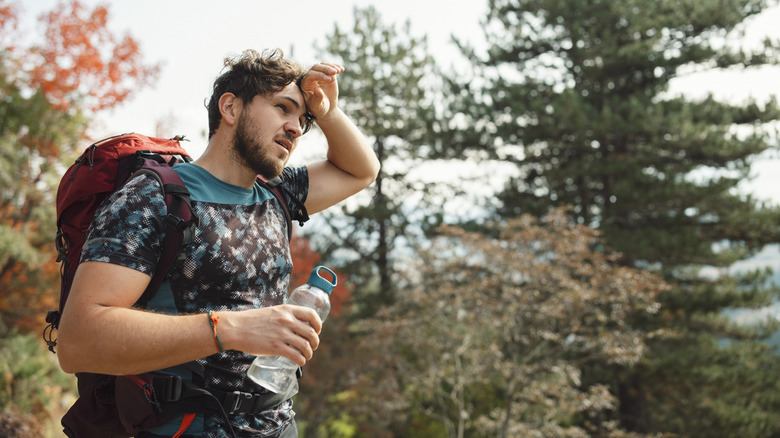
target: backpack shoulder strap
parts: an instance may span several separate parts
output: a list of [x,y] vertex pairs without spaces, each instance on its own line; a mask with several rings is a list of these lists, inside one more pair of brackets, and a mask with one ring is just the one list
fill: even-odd
[[165,221],[166,226],[160,258],[154,274],[145,291],[135,304],[141,307],[145,307],[164,280],[183,243],[191,239],[193,228],[199,224],[199,218],[194,214],[190,201],[190,195],[181,178],[168,164],[158,162],[154,160],[146,160],[139,170],[134,173],[131,178],[141,175],[150,175],[158,181],[163,189],[167,210]]
[[[287,224],[287,228],[288,242],[292,238],[292,212],[296,214],[296,219],[301,227],[309,218],[308,213],[303,203],[284,186],[280,177],[276,177],[266,181],[261,177],[258,176],[257,180],[260,185],[270,191],[277,199],[281,203]],[[284,194],[286,194],[295,205],[296,209],[292,210],[285,199]]]

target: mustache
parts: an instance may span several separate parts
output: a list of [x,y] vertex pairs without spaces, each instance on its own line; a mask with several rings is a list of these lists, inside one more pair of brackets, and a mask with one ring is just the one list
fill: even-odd
[[285,133],[284,134],[280,134],[274,137],[274,141],[278,142],[283,141],[284,141],[285,147],[289,149],[293,149],[292,148],[295,143],[295,137],[289,134]]
[[294,141],[294,137],[292,135],[285,133],[286,134],[281,134],[276,137],[276,139],[285,139],[291,143]]

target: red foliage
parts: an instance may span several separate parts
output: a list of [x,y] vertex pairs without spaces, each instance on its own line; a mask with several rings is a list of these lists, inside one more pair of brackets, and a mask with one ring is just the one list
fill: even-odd
[[4,50],[12,51],[15,48],[6,41],[5,40],[5,32],[16,30],[18,12],[15,6],[11,4],[8,4],[7,0],[0,0],[0,33],[0,39],[4,44]]
[[156,78],[160,67],[143,65],[138,44],[129,34],[118,39],[108,25],[108,9],[104,6],[98,6],[91,10],[86,9],[78,0],[72,0],[70,4],[61,3],[55,9],[40,18],[46,26],[44,45],[32,51],[39,56],[34,59],[35,65],[31,71],[31,85],[41,89],[50,103],[60,109],[67,109],[74,99],[86,98],[85,107],[93,111],[110,108],[125,100],[138,87],[146,85]]
[[[291,278],[290,288],[292,289],[305,283],[308,279],[313,269],[320,264],[321,258],[320,254],[313,250],[308,239],[300,236],[294,236],[291,242],[290,249],[294,267]],[[348,278],[346,274],[340,273],[335,269],[329,267],[337,275],[338,279],[337,285],[332,292],[330,297],[331,305],[330,315],[338,315],[351,299],[352,288],[347,286]]]
[[[39,331],[43,325],[43,321],[48,310],[54,309],[59,306],[59,295],[58,290],[53,290],[51,286],[58,284],[59,274],[59,266],[54,263],[45,263],[35,267],[31,267],[19,262],[10,261],[5,264],[0,272],[0,282],[3,286],[3,290],[0,294],[0,314],[8,327],[14,327],[26,332]],[[53,250],[47,252],[51,254],[52,260],[56,256]]]
[[[13,187],[4,187],[0,199],[0,222],[6,230],[14,233],[10,248],[4,248],[0,258],[0,325],[40,331],[46,310],[58,307],[59,285],[58,264],[54,262],[53,204],[54,188],[46,185],[57,179],[60,152],[68,150],[83,131],[87,118],[71,117],[75,113],[100,110],[114,106],[156,77],[158,67],[144,65],[137,42],[128,36],[119,37],[109,25],[107,7],[86,8],[77,0],[62,1],[53,11],[40,17],[46,28],[43,43],[32,44],[20,35],[19,3],[12,0],[0,0],[0,69],[4,86],[0,93],[4,101],[5,118],[0,119],[5,140],[12,141],[16,147],[4,152],[3,160],[7,171],[14,170]],[[41,104],[41,94],[51,106]]]

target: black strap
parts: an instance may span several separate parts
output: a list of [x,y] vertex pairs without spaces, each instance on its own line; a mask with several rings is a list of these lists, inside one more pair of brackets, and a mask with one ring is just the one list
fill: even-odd
[[217,390],[210,390],[216,398],[222,401],[222,406],[228,414],[256,414],[270,409],[282,403],[287,399],[284,394],[278,394],[271,392],[263,394],[249,393],[238,391],[229,392]]
[[160,375],[155,375],[153,382],[154,394],[162,416],[170,417],[190,413],[213,413],[222,416],[232,433],[232,427],[229,415],[244,414],[256,414],[270,409],[286,401],[285,395],[271,392],[263,394],[248,393],[239,391],[223,391],[215,389],[205,389],[189,381],[183,380],[180,376]]
[[[203,388],[203,367],[198,361],[191,361],[180,365],[192,373],[193,381],[185,380],[179,375],[170,375],[154,374],[153,386],[158,399],[167,403],[172,403],[191,398],[198,395]],[[277,406],[286,400],[285,395],[269,392],[261,394],[249,393],[238,391],[225,391],[217,389],[204,389],[219,400],[226,413],[232,414],[239,413],[248,414],[255,414]],[[196,412],[204,411],[201,407],[195,405],[196,411],[186,405],[182,405],[176,408],[177,413]],[[302,370],[299,366],[296,371],[297,380],[302,377]]]
[[309,219],[308,213],[303,203],[284,186],[280,177],[276,177],[266,181],[259,177],[256,179],[260,185],[270,191],[277,199],[283,207],[283,212],[287,225],[287,230],[288,242],[292,238],[292,221],[291,210],[281,191],[283,191],[297,207],[294,211],[297,215],[297,220],[300,226],[303,226],[304,222]]
[[[166,228],[159,261],[156,270],[144,292],[135,304],[140,307],[145,307],[164,280],[178,253],[182,243],[190,238],[193,227],[198,226],[199,220],[194,213],[190,202],[189,193],[176,172],[166,164],[157,163],[157,171],[143,168],[133,174],[130,178],[143,174],[151,176],[157,180],[162,188],[165,196],[168,213],[165,219]],[[167,172],[164,179],[174,179],[174,183],[164,182],[159,172]],[[166,199],[171,196],[170,202]],[[153,161],[150,165],[155,166]]]
[[300,226],[303,226],[304,222],[308,221],[309,217],[308,212],[303,202],[302,202],[289,190],[285,186],[281,184],[281,180],[278,186],[293,202],[296,206],[298,207],[294,210],[298,217],[297,219]]

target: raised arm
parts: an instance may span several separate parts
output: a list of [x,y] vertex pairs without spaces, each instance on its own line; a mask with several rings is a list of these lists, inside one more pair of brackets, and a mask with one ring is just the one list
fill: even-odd
[[314,116],[317,124],[326,138],[328,147],[327,160],[308,165],[309,177],[309,192],[306,202],[306,207],[309,213],[315,213],[333,205],[364,189],[375,180],[380,168],[380,163],[364,135],[338,106],[338,86],[336,76],[345,69],[337,64],[321,63],[312,67],[300,84],[308,109]]

